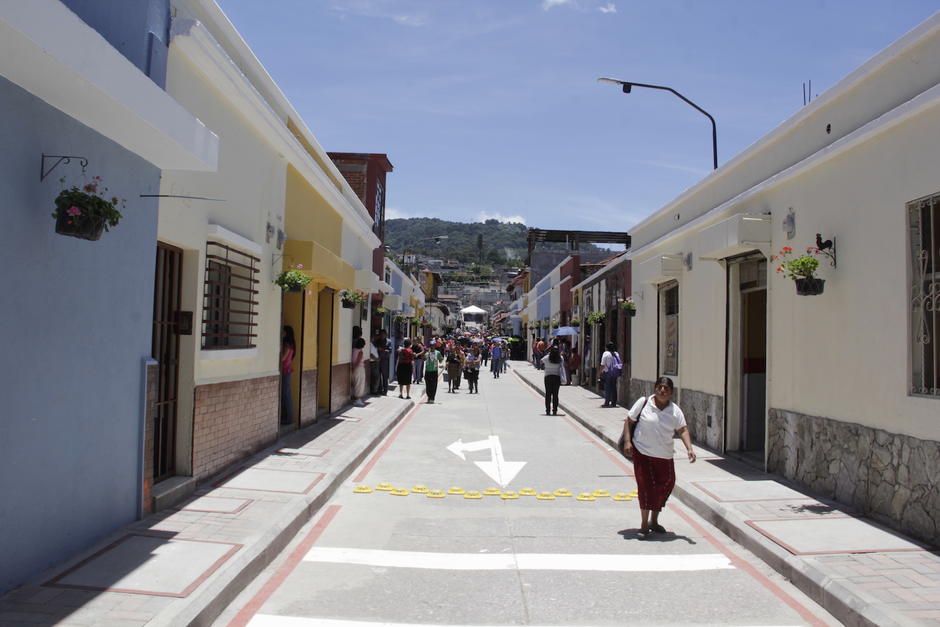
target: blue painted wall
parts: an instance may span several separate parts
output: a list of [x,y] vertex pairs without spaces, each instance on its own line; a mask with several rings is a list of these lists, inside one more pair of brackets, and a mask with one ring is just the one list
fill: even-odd
[[[13,84],[0,77],[0,195],[4,220],[0,235],[0,402],[0,592],[7,591],[137,518],[140,495],[141,440],[144,402],[142,363],[150,354],[157,224],[157,199],[140,199],[141,194],[158,194],[160,170]],[[95,243],[54,234],[53,201],[62,187],[58,178],[79,186],[99,174],[114,195],[128,199],[122,222]],[[107,39],[152,76],[165,76],[165,58],[155,66],[147,31],[156,14],[169,15],[166,1],[78,2],[67,1],[92,26],[100,15]],[[59,166],[43,183],[39,180],[41,153],[87,156],[90,164],[84,176],[77,162]]]
[[161,87],[165,87],[166,65],[169,37],[170,15],[170,0],[62,0],[63,3],[100,34],[116,49]]

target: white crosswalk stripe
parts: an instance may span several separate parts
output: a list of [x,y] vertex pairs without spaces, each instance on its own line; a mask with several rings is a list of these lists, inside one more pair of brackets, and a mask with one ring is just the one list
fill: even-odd
[[724,554],[644,555],[610,554],[564,554],[508,553],[502,554],[480,553],[440,553],[325,547],[314,547],[304,556],[304,561],[351,564],[391,568],[411,568],[453,570],[543,570],[629,572],[665,572],[734,569],[729,559]]

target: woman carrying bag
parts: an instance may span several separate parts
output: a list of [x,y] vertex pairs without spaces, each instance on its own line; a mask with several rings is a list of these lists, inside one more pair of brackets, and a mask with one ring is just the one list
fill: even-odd
[[632,457],[641,513],[640,539],[647,539],[652,532],[665,533],[666,529],[659,524],[659,514],[675,486],[674,451],[673,438],[677,433],[685,446],[690,464],[697,460],[682,410],[671,401],[674,391],[673,381],[667,377],[660,377],[655,383],[653,397],[640,397],[631,409],[625,422],[622,437],[624,454]]

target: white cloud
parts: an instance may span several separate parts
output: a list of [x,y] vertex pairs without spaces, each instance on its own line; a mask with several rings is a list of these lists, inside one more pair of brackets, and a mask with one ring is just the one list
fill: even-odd
[[510,216],[503,216],[502,214],[496,213],[491,214],[485,211],[482,211],[478,214],[477,219],[480,223],[490,219],[495,219],[503,223],[515,223],[526,224],[526,221],[524,217],[520,215]]
[[567,5],[572,4],[573,0],[542,0],[542,9],[547,11],[557,6]]
[[607,14],[616,13],[617,9],[615,4],[612,2],[598,8],[601,13]]
[[393,207],[386,207],[385,214],[386,219],[405,219],[413,217],[400,209]]
[[682,164],[648,160],[641,162],[647,165],[655,167],[674,170],[691,174],[699,177],[703,177],[712,171],[705,168],[688,166]]
[[344,0],[340,2],[334,2],[331,7],[332,11],[344,18],[349,15],[372,18],[391,20],[398,24],[405,26],[424,26],[430,22],[430,18],[427,12],[422,8],[415,7],[414,11],[403,13],[401,9],[401,4],[396,4],[394,0]]

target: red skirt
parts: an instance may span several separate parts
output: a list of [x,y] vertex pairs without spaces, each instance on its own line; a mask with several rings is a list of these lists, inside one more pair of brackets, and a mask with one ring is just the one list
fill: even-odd
[[639,452],[634,445],[632,459],[638,491],[638,498],[641,510],[661,511],[672,491],[676,480],[673,460],[647,456]]

